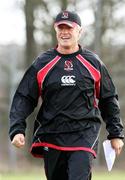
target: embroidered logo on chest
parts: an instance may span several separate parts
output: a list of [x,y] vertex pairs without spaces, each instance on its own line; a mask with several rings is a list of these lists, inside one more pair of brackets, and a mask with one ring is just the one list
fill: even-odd
[[62,76],[61,80],[62,84],[60,85],[65,86],[75,86],[76,84],[75,76],[74,75],[71,75],[67,76]]
[[66,60],[64,66],[64,70],[69,71],[73,70],[73,64],[71,60]]

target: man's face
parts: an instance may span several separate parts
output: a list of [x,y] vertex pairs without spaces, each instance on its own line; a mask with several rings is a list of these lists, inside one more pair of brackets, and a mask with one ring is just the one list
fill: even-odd
[[73,26],[75,27],[70,27],[70,26],[63,24],[59,24],[61,25],[55,26],[57,40],[58,42],[58,46],[59,46],[66,49],[66,48],[68,49],[74,47],[78,45],[78,41],[80,37],[81,33],[81,27],[77,25]]

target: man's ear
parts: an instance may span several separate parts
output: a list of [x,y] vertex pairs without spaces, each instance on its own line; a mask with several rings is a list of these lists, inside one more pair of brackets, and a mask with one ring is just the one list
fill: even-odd
[[81,27],[79,31],[80,36],[83,32],[83,28]]
[[83,32],[83,28],[81,27],[79,30],[79,38],[80,38]]
[[57,32],[58,27],[55,23],[54,26],[54,30]]

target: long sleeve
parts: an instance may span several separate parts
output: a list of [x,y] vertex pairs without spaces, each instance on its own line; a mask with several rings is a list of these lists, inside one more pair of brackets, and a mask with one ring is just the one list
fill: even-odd
[[102,64],[101,71],[101,76],[100,93],[99,107],[100,109],[102,118],[106,124],[106,128],[109,134],[108,137],[108,139],[116,138],[120,138],[122,139],[124,138],[123,131],[123,125],[120,116],[120,108],[118,100],[118,95],[116,89],[112,80],[107,70],[107,69],[104,64]]
[[38,87],[37,78],[37,73],[36,69],[32,65],[26,72],[19,85],[15,93],[11,107],[10,112],[10,117],[9,115],[10,121],[10,128],[9,133],[11,141],[15,135],[19,133],[21,133],[25,135],[26,123],[26,119],[33,111],[36,106],[37,106],[39,94],[38,96]]

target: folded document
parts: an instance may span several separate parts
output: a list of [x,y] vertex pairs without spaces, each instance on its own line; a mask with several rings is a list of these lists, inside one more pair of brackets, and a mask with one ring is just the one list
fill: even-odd
[[114,162],[115,162],[116,154],[114,149],[112,148],[110,140],[105,140],[103,143],[104,154],[105,156],[107,167],[109,172],[110,170],[111,172]]

